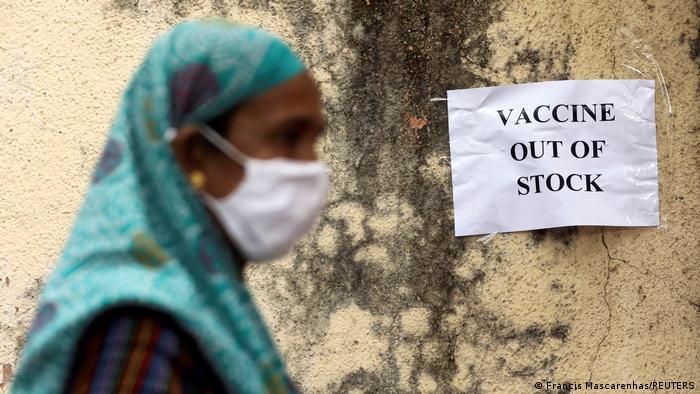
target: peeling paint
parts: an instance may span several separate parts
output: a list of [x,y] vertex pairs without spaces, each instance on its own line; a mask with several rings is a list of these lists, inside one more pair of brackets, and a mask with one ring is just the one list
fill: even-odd
[[11,381],[13,376],[13,372],[12,365],[10,364],[3,363],[2,366],[2,380],[0,383],[0,389],[8,387]]

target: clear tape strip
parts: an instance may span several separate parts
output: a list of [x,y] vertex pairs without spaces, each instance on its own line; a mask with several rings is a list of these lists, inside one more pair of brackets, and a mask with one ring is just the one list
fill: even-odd
[[[673,195],[674,180],[673,163],[675,120],[670,96],[667,85],[666,79],[658,62],[649,46],[645,44],[643,40],[636,37],[629,29],[624,28],[619,31],[623,39],[627,44],[625,49],[630,51],[629,56],[621,65],[627,69],[638,74],[646,79],[653,79],[657,80],[663,96],[666,106],[666,112],[669,117],[669,123],[666,129],[666,135],[668,155],[666,161],[669,166],[668,171],[668,179],[664,184],[667,186],[669,195]],[[668,218],[660,215],[660,223],[657,228],[662,229],[668,226]],[[659,187],[662,187],[661,179],[659,178]],[[660,201],[660,205],[662,201],[659,195]]]
[[484,244],[488,244],[497,234],[500,234],[498,232],[494,232],[483,236],[476,240]]

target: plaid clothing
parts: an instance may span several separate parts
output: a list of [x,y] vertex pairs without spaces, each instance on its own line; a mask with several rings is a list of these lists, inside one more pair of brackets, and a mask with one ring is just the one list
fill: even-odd
[[202,356],[192,338],[181,329],[167,316],[144,308],[128,307],[112,310],[102,315],[91,324],[83,335],[74,358],[70,376],[65,389],[65,394],[120,393],[166,393],[170,394],[203,393],[223,393],[222,385]]

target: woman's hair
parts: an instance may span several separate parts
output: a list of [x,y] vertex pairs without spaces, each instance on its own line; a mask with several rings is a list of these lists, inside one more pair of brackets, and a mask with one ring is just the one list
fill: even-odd
[[215,131],[224,137],[227,137],[227,133],[229,125],[234,113],[235,113],[236,107],[234,107],[207,121],[205,123]]

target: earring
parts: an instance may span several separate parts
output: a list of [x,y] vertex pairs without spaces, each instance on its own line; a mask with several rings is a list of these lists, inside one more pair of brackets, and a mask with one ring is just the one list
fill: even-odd
[[190,182],[192,186],[195,190],[201,190],[204,185],[206,181],[205,176],[203,172],[198,170],[195,170],[190,173]]

